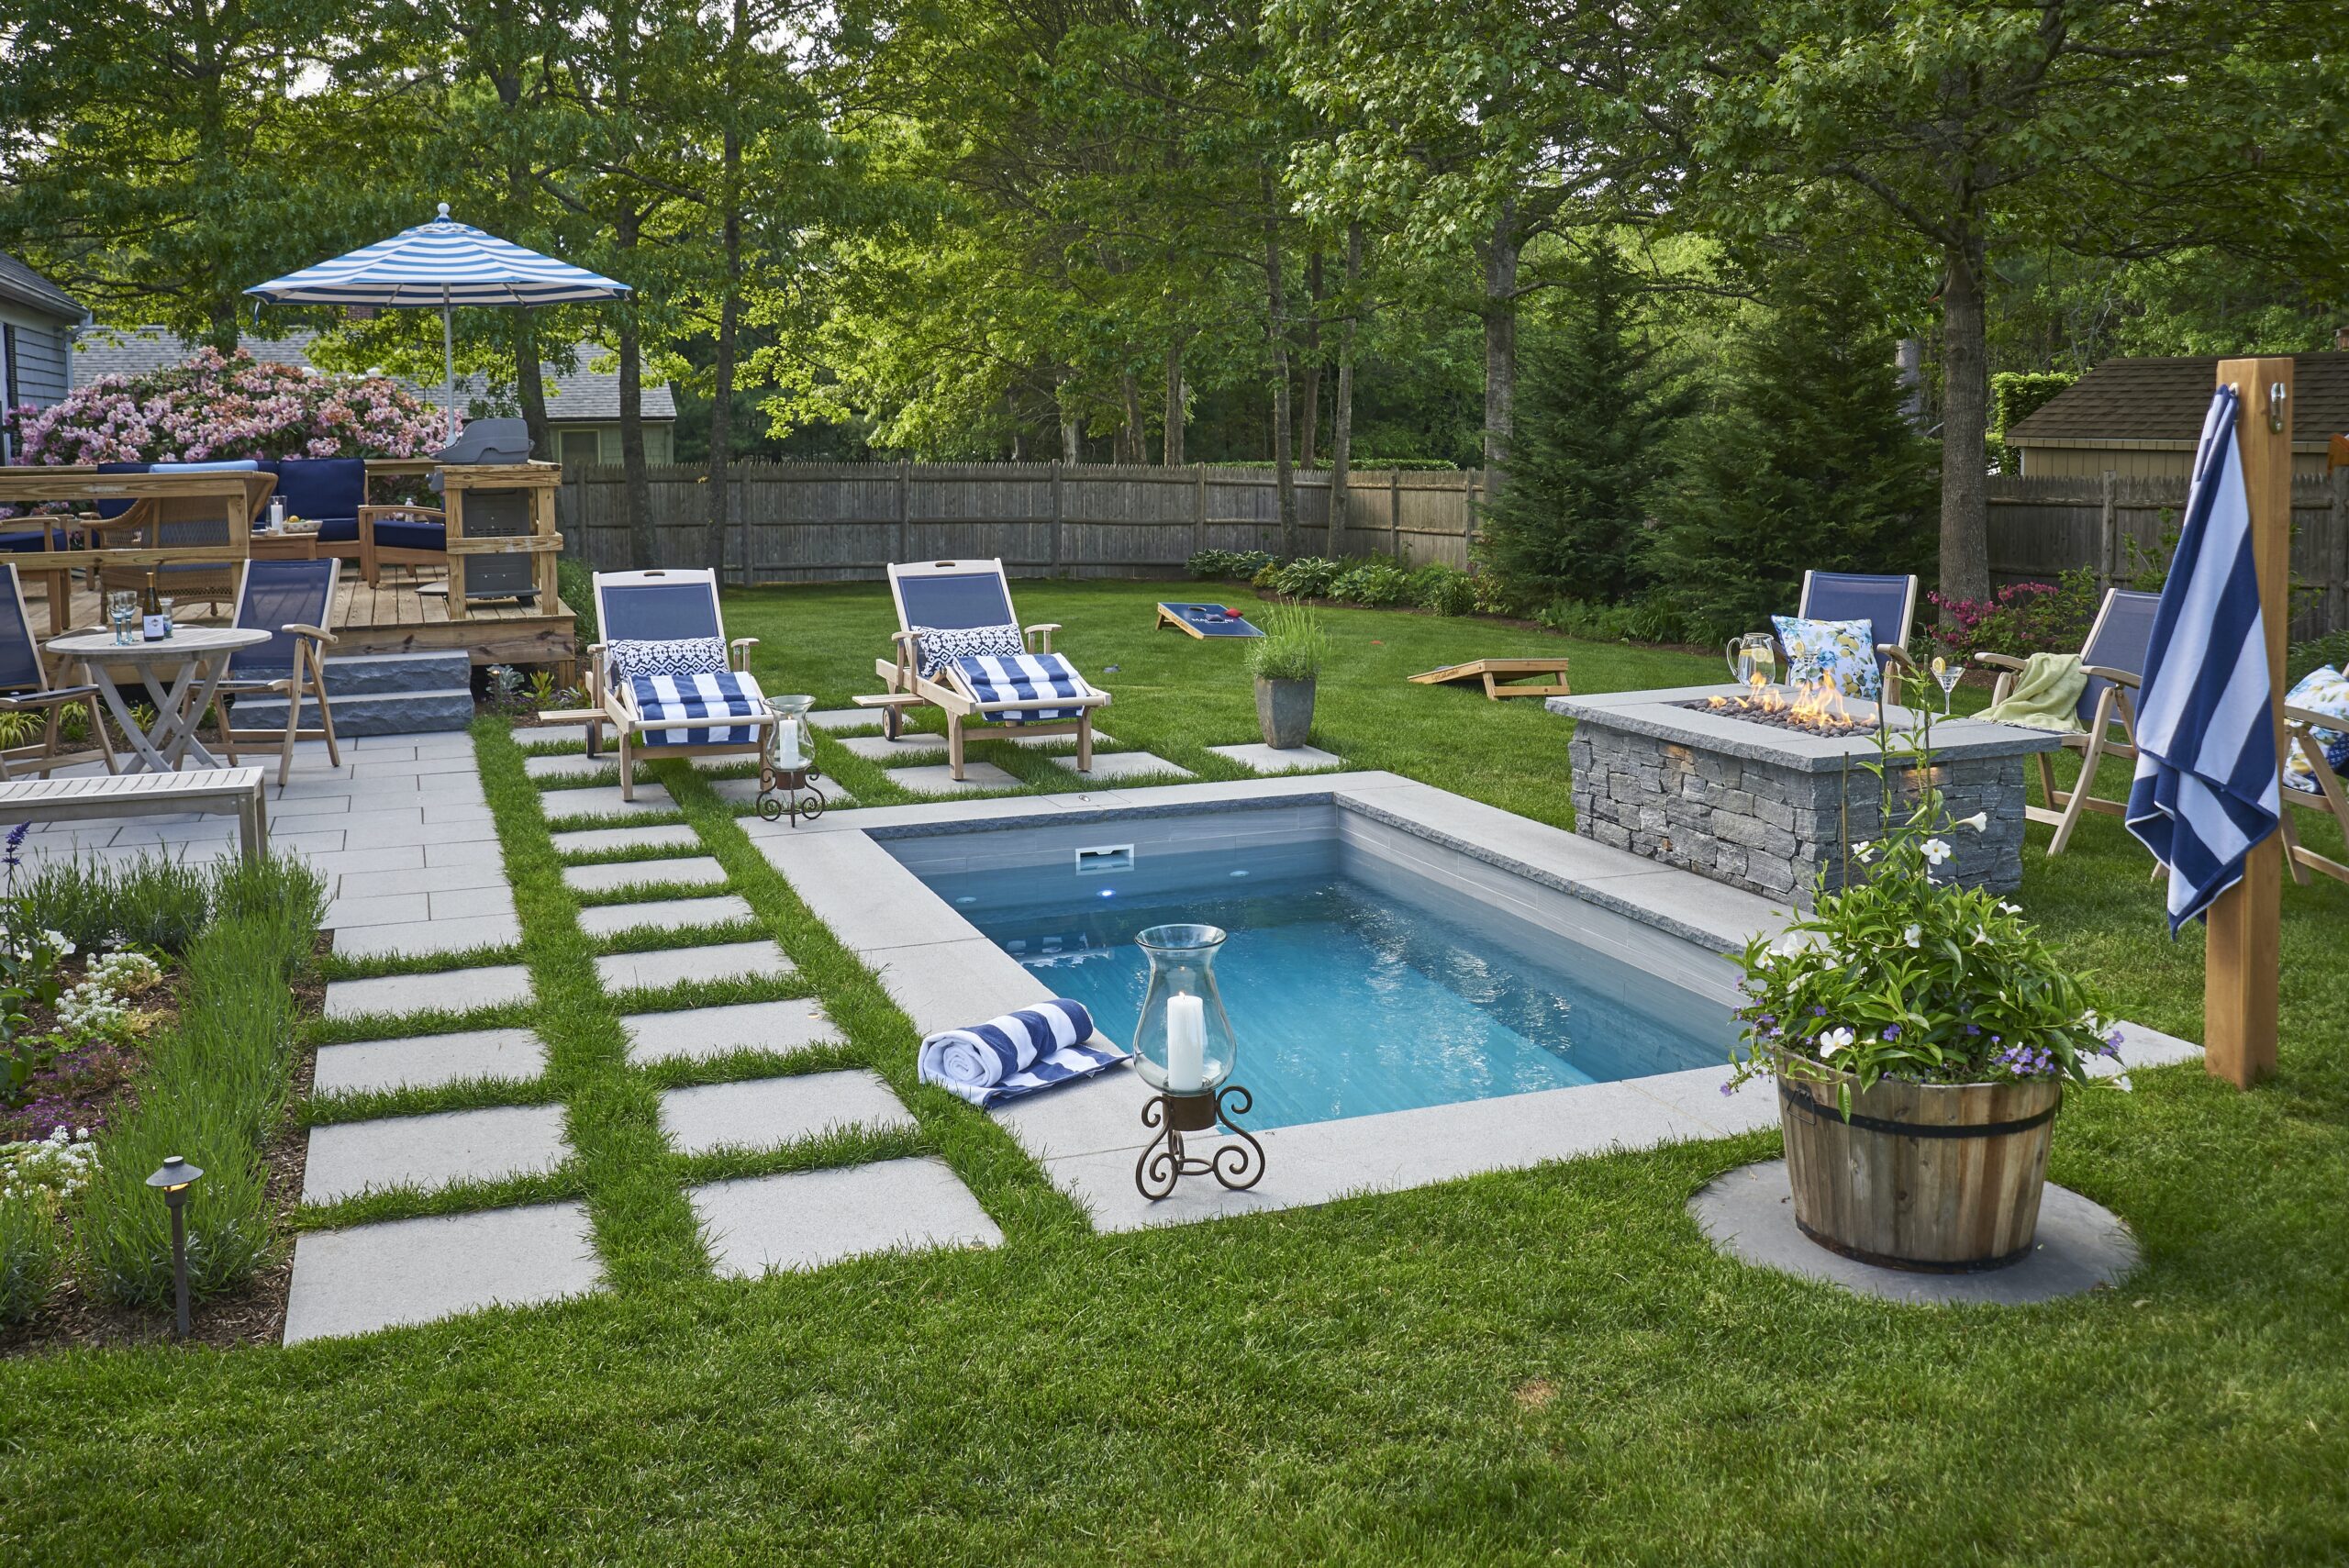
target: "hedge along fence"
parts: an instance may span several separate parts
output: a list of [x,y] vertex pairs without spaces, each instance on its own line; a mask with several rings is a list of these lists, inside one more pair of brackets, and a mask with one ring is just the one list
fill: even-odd
[[[2065,571],[2086,569],[2094,574],[2100,588],[2128,584],[2139,561],[2163,559],[2186,504],[2188,478],[2105,475],[2096,478],[1993,476],[1987,481],[1989,570],[1994,584],[2053,580]],[[2349,468],[2323,476],[2294,479],[2290,553],[2293,611],[2288,637],[2298,642],[2349,627]]]
[[[890,562],[1000,557],[1013,574],[1122,578],[1181,575],[1186,559],[1200,550],[1280,550],[1277,480],[1274,470],[1037,463],[740,463],[731,470],[733,523],[725,539],[725,580],[737,584],[877,579]],[[1301,552],[1334,556],[1384,551],[1413,566],[1438,562],[1465,569],[1482,480],[1476,473],[1355,470],[1339,527],[1332,530],[1330,474],[1322,469],[1295,474]],[[566,469],[562,493],[565,550],[605,571],[631,565],[622,468],[601,465]],[[658,565],[705,566],[707,471],[697,466],[662,465],[650,470]]]

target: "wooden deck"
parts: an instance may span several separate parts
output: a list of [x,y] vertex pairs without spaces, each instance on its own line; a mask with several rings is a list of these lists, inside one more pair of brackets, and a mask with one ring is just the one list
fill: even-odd
[[[577,659],[573,612],[558,601],[551,614],[536,606],[492,605],[473,607],[462,620],[450,620],[444,594],[418,592],[419,587],[439,590],[443,584],[438,572],[420,577],[401,570],[387,570],[381,586],[369,588],[347,564],[337,595],[330,628],[339,639],[330,653],[343,656],[464,649],[475,665],[568,663]],[[97,592],[76,586],[70,616],[74,629],[104,628],[104,606]],[[234,606],[189,600],[175,606],[175,617],[191,624],[227,624]],[[23,588],[35,635],[45,639],[50,630],[49,608],[41,579],[28,577]]]

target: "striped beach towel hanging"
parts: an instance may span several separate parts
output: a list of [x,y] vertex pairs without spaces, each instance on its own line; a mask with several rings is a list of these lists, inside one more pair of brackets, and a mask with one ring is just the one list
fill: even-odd
[[[685,721],[752,717],[764,711],[763,695],[750,677],[728,671],[632,676],[631,689],[637,709],[650,721],[681,724]],[[710,725],[705,722],[691,728],[668,728],[646,730],[643,742],[658,746],[749,743],[757,739],[758,728],[750,724]]]
[[1078,1002],[1055,998],[965,1029],[948,1029],[925,1038],[918,1051],[918,1076],[979,1106],[990,1106],[1098,1073],[1126,1059],[1116,1048],[1087,1044],[1095,1030],[1088,1011]]
[[956,661],[956,666],[980,703],[1013,702],[1036,703],[1038,706],[1009,709],[988,716],[1010,723],[1031,723],[1076,718],[1083,708],[1050,706],[1050,698],[1079,698],[1090,695],[1091,687],[1063,655],[1051,653],[966,656]]
[[2274,697],[2243,468],[2235,433],[2239,398],[2233,388],[2221,386],[2206,415],[2183,524],[2155,616],[2134,727],[2138,762],[2126,812],[2126,827],[2169,869],[2167,910],[2172,935],[2242,878],[2248,851],[2277,828],[2280,819],[2279,761],[2271,717]]

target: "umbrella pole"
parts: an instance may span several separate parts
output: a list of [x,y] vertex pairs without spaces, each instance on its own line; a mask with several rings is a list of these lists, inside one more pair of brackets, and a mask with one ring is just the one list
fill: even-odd
[[444,284],[443,293],[444,359],[448,443],[453,445],[459,436],[459,420],[456,395],[456,376],[454,368],[452,312],[448,288]]

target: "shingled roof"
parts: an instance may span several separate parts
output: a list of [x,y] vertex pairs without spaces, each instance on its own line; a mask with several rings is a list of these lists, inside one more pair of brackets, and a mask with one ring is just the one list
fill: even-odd
[[78,322],[88,315],[82,306],[48,279],[10,254],[0,252],[0,296],[57,317],[60,320]]
[[[2190,448],[2198,439],[2215,381],[2216,356],[2115,358],[2102,362],[2006,432],[2006,441],[2014,446],[2070,446],[2116,441],[2179,443]],[[2349,431],[2349,352],[2326,351],[2294,354],[2294,445],[2322,448],[2326,436]]]
[[[160,327],[132,328],[92,328],[76,334],[71,373],[72,384],[78,387],[106,374],[138,374],[180,362],[197,347]],[[565,373],[550,365],[544,369],[550,423],[615,422],[619,418],[618,370],[595,371],[588,368],[607,352],[596,344],[582,343],[576,347],[577,370]],[[239,344],[258,360],[314,369],[306,352],[317,333],[305,328],[275,339],[244,336]],[[670,388],[664,384],[643,386],[642,417],[651,421],[673,421],[677,415]],[[443,402],[444,384],[437,381],[428,384],[399,376],[400,385],[436,408]],[[469,401],[481,395],[484,377],[473,375],[459,377],[459,396]]]

